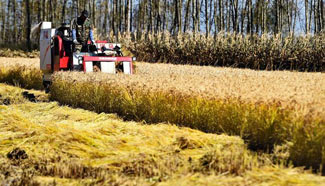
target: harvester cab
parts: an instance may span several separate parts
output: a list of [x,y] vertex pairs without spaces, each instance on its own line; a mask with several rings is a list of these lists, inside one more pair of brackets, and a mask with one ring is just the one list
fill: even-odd
[[87,42],[87,52],[78,51],[72,41],[72,33],[69,25],[63,24],[58,28],[52,28],[51,22],[43,22],[40,26],[40,67],[44,74],[43,79],[44,87],[51,83],[51,76],[54,72],[61,71],[82,71],[86,73],[91,72],[100,72],[112,74],[120,73],[129,74],[133,74],[133,62],[136,58],[123,56],[121,49],[121,45],[117,43],[109,43],[106,41],[96,41],[95,43]]

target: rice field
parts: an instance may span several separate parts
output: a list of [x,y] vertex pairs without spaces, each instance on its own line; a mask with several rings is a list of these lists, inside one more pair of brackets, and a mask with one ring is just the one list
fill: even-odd
[[[248,148],[254,150],[274,151],[278,146],[289,149],[287,162],[291,162],[296,166],[305,166],[324,173],[325,159],[325,104],[325,77],[323,73],[308,73],[281,71],[272,72],[225,68],[202,67],[185,65],[157,64],[137,63],[137,74],[130,76],[125,75],[89,74],[74,72],[56,73],[51,91],[50,99],[57,101],[62,104],[94,111],[98,113],[104,112],[109,113],[116,113],[125,120],[142,121],[149,123],[170,123],[211,133],[220,134],[224,133],[233,136],[240,136],[248,144]],[[41,83],[41,75],[39,70],[24,68],[9,68],[2,68],[0,75],[0,81],[20,85],[27,88],[36,87]],[[15,67],[15,63],[4,59],[3,63],[9,63]],[[34,63],[38,63],[37,58]],[[32,78],[34,82],[30,83]]]
[[205,133],[200,131],[165,123],[150,125],[140,122],[127,122],[122,120],[115,114],[96,113],[81,109],[75,109],[65,106],[61,106],[56,102],[50,102],[48,95],[38,91],[26,91],[36,97],[33,103],[24,96],[25,89],[0,84],[0,183],[4,185],[154,185],[253,185],[325,185],[325,178],[299,168],[284,165],[288,151],[281,149],[271,154],[259,154],[249,151],[243,140],[238,137]]
[[[129,83],[142,89],[146,88],[161,91],[168,90],[185,93],[188,95],[197,94],[204,98],[237,99],[241,101],[252,103],[275,103],[282,107],[289,108],[293,108],[297,111],[306,115],[317,115],[325,119],[325,73],[309,73],[282,71],[258,71],[245,69],[206,67],[187,65],[158,64],[142,63],[137,63],[137,70],[136,75],[129,78],[125,76],[118,76],[118,81],[133,81]],[[22,66],[26,66],[34,68],[39,68],[39,58],[10,58],[0,57],[0,65],[4,71],[7,67]],[[94,78],[99,81],[103,79],[113,82],[116,78],[108,77],[102,74],[95,74],[102,77]],[[31,70],[28,68],[21,71]],[[120,83],[125,85],[125,82]]]

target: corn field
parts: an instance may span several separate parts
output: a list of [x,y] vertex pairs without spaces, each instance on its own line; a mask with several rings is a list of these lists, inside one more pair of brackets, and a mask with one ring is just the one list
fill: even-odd
[[[217,66],[228,67],[247,68],[259,70],[283,70],[325,72],[325,40],[324,34],[314,35],[294,36],[290,35],[285,37],[279,34],[275,35],[263,34],[262,36],[256,35],[228,34],[222,32],[216,35],[208,35],[207,37],[203,34],[184,33],[173,36],[167,32],[155,34],[145,34],[141,33],[129,35],[120,36],[125,47],[133,53],[140,61],[153,62],[160,62],[178,64],[187,64],[205,66]],[[115,41],[112,33],[109,37],[111,41]]]

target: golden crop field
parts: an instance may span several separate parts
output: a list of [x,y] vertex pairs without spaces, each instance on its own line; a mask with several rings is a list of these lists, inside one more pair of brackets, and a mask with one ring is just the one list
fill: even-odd
[[307,185],[325,185],[325,178],[305,171],[300,168],[287,167],[282,164],[289,154],[284,149],[276,151],[272,154],[257,154],[248,150],[242,138],[223,135],[209,134],[198,131],[169,124],[159,124],[151,125],[135,122],[124,122],[114,114],[99,114],[89,111],[62,106],[55,102],[49,102],[46,93],[35,91],[27,91],[36,96],[36,103],[31,102],[21,95],[25,90],[0,83],[0,182],[5,185],[103,185],[107,184],[112,185],[213,185],[290,185],[294,184]]
[[[145,121],[147,123],[169,123],[188,127],[206,132],[219,134],[224,133],[230,135],[240,136],[248,145],[249,149],[271,151],[277,146],[287,147],[289,152],[288,162],[292,162],[295,166],[302,166],[311,167],[316,170],[324,172],[325,160],[325,103],[325,77],[323,73],[308,73],[281,71],[259,71],[240,69],[203,67],[184,65],[158,64],[137,63],[137,73],[131,76],[123,75],[110,75],[97,73],[87,74],[76,72],[64,72],[56,74],[51,89],[50,99],[57,101],[62,104],[99,112],[116,113],[125,120]],[[38,69],[17,67],[17,63],[4,59],[1,63],[6,63],[7,67],[1,68],[0,81],[20,85],[27,88],[41,88],[41,73]],[[38,59],[30,62],[38,65]],[[14,67],[8,67],[8,62]]]
[[[185,65],[161,64],[137,63],[137,74],[131,78],[126,78],[126,76],[118,76],[118,79],[109,77],[103,74],[96,74],[96,76],[105,76],[96,78],[98,80],[107,79],[111,81],[120,81],[125,84],[124,80],[140,89],[154,89],[160,91],[175,91],[184,93],[190,95],[194,93],[206,98],[235,99],[246,102],[253,103],[275,103],[284,108],[292,108],[306,115],[317,115],[325,119],[325,73],[309,73],[282,71],[258,71],[246,69],[241,69]],[[17,66],[39,67],[39,58],[10,58],[0,57],[0,64],[2,67]]]

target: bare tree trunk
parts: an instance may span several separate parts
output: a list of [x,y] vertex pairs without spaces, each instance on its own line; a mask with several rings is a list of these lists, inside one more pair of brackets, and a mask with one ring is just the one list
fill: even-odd
[[[41,22],[41,0],[37,0],[37,21],[40,22]],[[13,5],[14,4],[13,6],[15,7],[16,6],[16,2],[14,1]],[[15,15],[14,18],[16,17]]]
[[235,24],[234,22],[235,28],[235,30],[238,34],[239,30],[238,17],[238,9],[239,11],[238,6],[238,0],[235,0],[234,2],[235,16],[234,15],[235,19]]
[[42,21],[45,21],[46,17],[45,15],[46,5],[46,0],[42,0]]
[[[59,4],[54,2],[53,6],[53,10],[55,11],[52,11],[54,19],[53,22],[54,20],[54,24],[56,27],[56,24],[59,20],[59,16],[58,18],[59,14],[56,14],[55,10],[57,10],[57,5]],[[53,4],[53,1],[52,2]]]
[[297,16],[298,2],[298,0],[295,0],[295,9],[293,22],[294,22],[292,27],[293,35],[295,34],[295,28]]
[[141,9],[142,11],[142,6],[140,2],[138,4],[138,12],[136,21],[136,25],[137,39],[139,37],[141,25],[141,11],[142,13]]
[[174,12],[174,16],[173,27],[172,26],[173,30],[172,28],[173,33],[174,33],[178,32],[178,28],[179,24],[178,23],[179,19],[178,12],[179,14],[178,7],[179,9],[178,2],[180,0],[175,0],[174,3],[174,10],[175,8]]
[[261,1],[259,0],[256,2],[256,8],[255,17],[256,19],[255,24],[256,34],[260,33],[259,32],[260,20],[260,11],[261,13],[260,9],[260,5]]
[[248,27],[249,26],[250,33],[252,36],[253,32],[253,23],[254,25],[253,20],[253,11],[252,4],[252,0],[250,0],[248,1],[249,5],[248,7],[249,11],[249,23]]
[[226,1],[225,8],[226,6],[226,31],[229,32],[230,32],[230,12],[229,8],[230,4],[229,6],[229,1]]
[[[4,41],[5,39],[5,20],[6,22],[5,15],[5,9],[4,7],[6,6],[0,6],[2,12],[1,13],[2,18],[1,16],[2,23],[1,30],[0,34],[1,32],[1,41]],[[1,5],[3,5],[3,2],[1,2],[0,1]]]
[[26,39],[28,51],[31,51],[31,43],[30,39],[31,27],[30,10],[30,7],[29,0],[25,0],[26,14],[27,23],[26,30]]
[[95,0],[91,1],[93,2],[92,5],[92,20],[93,22],[92,23],[95,28],[96,26],[96,16],[95,11],[96,13],[96,7]]
[[209,29],[210,33],[211,33],[213,26],[214,22],[213,9],[214,9],[213,2],[215,0],[211,0],[209,1],[210,3],[209,9],[210,8],[209,12],[209,16],[208,17],[210,18],[209,23]]
[[266,0],[264,3],[263,8],[263,26],[264,24],[263,29],[263,33],[267,33],[268,31],[268,24],[267,26],[268,17],[267,15],[269,3],[270,0]]
[[155,33],[159,32],[158,33],[161,31],[161,21],[162,23],[161,18],[161,13],[160,4],[160,0],[157,0],[155,4],[156,8],[155,7],[156,11],[155,9],[156,15],[156,21],[155,26],[156,24],[155,28],[156,26]]
[[184,26],[183,32],[186,32],[187,31],[188,23],[189,14],[190,10],[190,6],[191,0],[187,0],[186,3],[185,11]]
[[108,16],[109,10],[109,1],[105,0],[104,1],[104,5],[105,9],[104,10],[104,14],[103,27],[102,34],[106,36],[108,34],[107,29]]
[[250,32],[250,11],[249,13],[250,9],[250,6],[249,8],[250,3],[248,2],[251,0],[247,0],[246,3],[245,9],[245,13],[247,18],[246,31],[247,34],[251,33]]
[[16,44],[17,42],[17,20],[16,16],[17,18],[16,13],[16,2],[17,1],[13,0],[13,28],[14,26],[13,31],[13,40]]
[[309,28],[309,31],[311,31],[312,27],[312,20],[313,6],[313,0],[310,0],[309,16],[309,26],[308,24]]
[[198,0],[192,0],[192,19],[193,31],[195,34],[196,30],[196,1]]
[[199,33],[201,29],[200,24],[200,20],[201,8],[201,4],[203,4],[199,2],[201,1],[199,0],[196,1],[197,4],[196,9],[197,7],[196,14],[196,23],[197,25],[196,27],[197,29]]
[[324,5],[325,1],[324,3],[323,0],[321,2],[320,10],[322,19],[322,30],[324,30],[325,28],[325,18]]
[[143,3],[138,3],[141,4],[140,21],[141,19],[140,24],[141,22],[140,26],[141,26],[139,29],[139,33],[141,29],[143,31],[144,31],[145,17],[146,11],[145,7],[146,8],[144,0]]
[[309,28],[309,18],[308,20],[309,16],[308,18],[309,13],[308,0],[305,0],[305,30],[307,35],[310,31]]
[[238,33],[243,33],[243,29],[245,28],[243,28],[245,13],[244,15],[245,4],[244,6],[245,2],[246,1],[242,0],[238,2],[238,4],[241,3],[241,7],[240,5],[241,8],[238,8],[238,14],[237,27]]
[[219,12],[220,16],[218,17],[220,17],[220,21],[221,29],[223,32],[225,29],[225,24],[224,17],[223,0],[219,0]]
[[282,8],[282,0],[279,0],[278,12],[279,14],[278,18],[279,20],[278,19],[279,29],[279,33],[282,33],[282,19],[283,21],[282,16],[282,11],[283,13]]
[[237,24],[238,18],[238,0],[230,0],[231,15],[233,27],[233,31],[236,32],[240,31],[239,30],[238,23]]
[[65,11],[67,0],[63,0],[62,11],[62,15],[61,20],[62,24],[65,20]]
[[52,0],[49,0],[49,9],[50,19],[49,17],[50,22],[54,23],[53,22],[53,13],[52,8],[53,10],[52,5]]
[[128,11],[130,11],[129,15],[130,13],[130,18],[129,22],[130,28],[129,27],[130,32],[132,32],[133,18],[133,0],[130,0],[130,10]]
[[322,1],[320,0],[318,0],[317,7],[317,11],[318,25],[318,31],[319,33],[322,29],[322,25],[321,14],[321,7]]
[[275,21],[274,28],[274,32],[276,35],[279,31],[279,21],[278,23],[279,19],[279,10],[278,6],[279,8],[279,4],[278,0],[275,0]]
[[123,17],[122,10],[123,5],[122,4],[122,0],[118,0],[119,4],[118,5],[119,9],[118,7],[118,28],[119,32],[122,32],[122,22],[123,18],[122,15]]
[[181,32],[182,30],[182,8],[183,8],[182,4],[182,0],[179,0],[178,6],[179,4],[178,9],[178,18],[179,16],[178,23],[178,32]]
[[6,22],[6,35],[5,33],[6,37],[6,40],[8,43],[11,37],[10,35],[11,33],[10,29],[11,21],[10,23],[11,14],[11,10],[10,12],[11,6],[11,0],[8,0],[7,3],[7,8],[8,12],[6,14],[7,19]]
[[117,5],[118,7],[117,2],[117,0],[113,0],[113,13],[112,26],[114,35],[118,34],[117,33],[116,23],[117,21],[117,7],[118,9]]
[[163,18],[163,31],[165,31],[166,27],[166,20],[167,6],[167,0],[165,0],[164,3],[164,9],[163,13],[164,11]]
[[129,12],[130,8],[129,5],[130,7],[130,1],[128,0],[126,0],[125,16],[125,21],[124,19],[125,23],[124,23],[126,28],[125,29],[126,32],[129,32],[130,24],[130,16]]
[[313,10],[312,12],[314,13],[314,33],[317,33],[318,29],[317,19],[316,4],[316,0],[314,0],[313,5],[312,11]]
[[208,0],[205,0],[205,18],[206,32],[206,37],[208,37],[209,33],[209,23],[208,8]]
[[217,33],[220,29],[219,20],[218,21],[217,10],[217,1],[215,0],[214,3],[214,25],[215,29],[214,32],[214,37],[216,37]]
[[152,5],[152,0],[147,0],[149,1],[148,5],[149,11],[149,18],[148,27],[148,31],[152,32],[152,31],[153,23],[152,25],[153,21],[153,17],[152,8],[153,10]]

